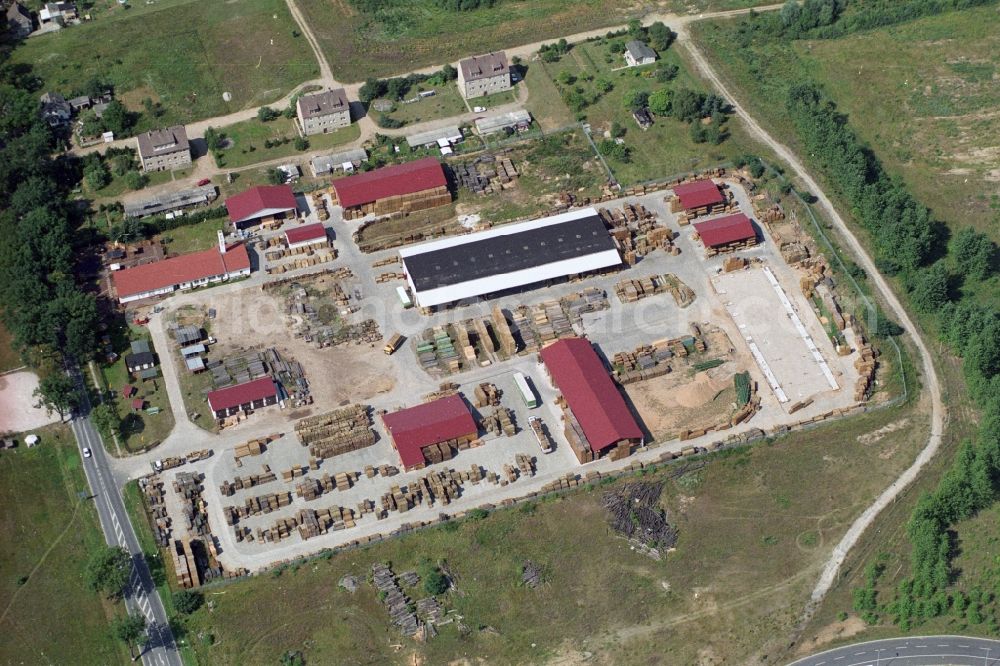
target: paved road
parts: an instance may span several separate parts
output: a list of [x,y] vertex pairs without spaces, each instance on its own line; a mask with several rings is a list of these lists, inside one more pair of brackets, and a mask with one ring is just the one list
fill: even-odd
[[806,657],[793,662],[788,666],[993,666],[1000,663],[1000,641],[959,636],[920,636],[916,637],[887,639],[844,646]]
[[126,604],[131,612],[141,612],[147,618],[147,633],[149,641],[141,659],[148,666],[182,666],[182,661],[177,649],[165,610],[155,586],[127,513],[118,487],[115,482],[100,435],[86,415],[89,411],[89,405],[82,409],[83,415],[75,417],[70,424],[81,450],[85,447],[91,449],[91,458],[82,458],[84,468],[105,537],[109,544],[122,546],[132,555],[134,567],[126,597]]
[[688,52],[697,68],[733,106],[734,112],[744,122],[750,134],[771,148],[803,182],[807,190],[817,197],[819,206],[836,229],[839,237],[866,272],[887,310],[908,332],[920,358],[923,385],[931,405],[931,425],[927,443],[910,467],[903,471],[852,524],[832,552],[811,595],[811,600],[802,618],[803,627],[836,581],[838,573],[848,553],[856,544],[880,512],[893,502],[931,460],[940,448],[944,423],[941,389],[931,355],[918,327],[914,323],[888,283],[878,270],[865,248],[851,230],[820,186],[812,177],[794,152],[770,135],[746,110],[690,39],[678,41]]

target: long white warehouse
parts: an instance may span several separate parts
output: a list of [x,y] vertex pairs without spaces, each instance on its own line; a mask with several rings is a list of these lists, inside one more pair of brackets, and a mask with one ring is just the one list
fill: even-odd
[[432,307],[522,287],[554,279],[618,266],[623,262],[614,241],[594,207],[586,208],[536,220],[508,225],[481,232],[438,240],[400,250],[406,277],[417,304],[421,307]]

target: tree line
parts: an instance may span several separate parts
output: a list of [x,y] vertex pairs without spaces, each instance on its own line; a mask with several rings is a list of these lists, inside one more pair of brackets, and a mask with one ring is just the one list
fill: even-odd
[[[985,284],[995,285],[998,249],[986,235],[969,227],[951,234],[897,179],[888,174],[876,155],[851,128],[850,121],[815,82],[805,78],[786,86],[786,112],[811,162],[824,173],[833,190],[849,207],[852,215],[867,233],[876,263],[882,271],[897,278],[913,308],[924,316],[925,323],[962,358],[965,380],[983,415],[975,438],[964,442],[936,488],[920,497],[906,527],[911,549],[911,575],[899,584],[891,601],[879,603],[875,590],[876,576],[867,575],[865,586],[854,590],[854,607],[867,621],[876,622],[881,612],[906,629],[928,618],[950,613],[976,625],[988,619],[993,631],[1000,631],[996,616],[985,617],[983,608],[995,598],[975,585],[968,593],[949,589],[958,576],[951,563],[955,552],[951,527],[993,505],[1000,496],[1000,310],[992,303],[976,297]],[[808,0],[800,6],[790,3],[776,15],[746,19],[736,31],[744,45],[756,41],[778,43],[800,37],[834,37],[949,10],[985,4],[996,0],[942,0],[872,1],[846,12],[843,0]],[[761,82],[774,75],[762,58],[756,58],[751,72]]]

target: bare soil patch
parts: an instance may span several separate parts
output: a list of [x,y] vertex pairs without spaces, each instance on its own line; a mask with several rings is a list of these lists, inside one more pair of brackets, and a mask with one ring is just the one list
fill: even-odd
[[711,370],[697,373],[693,377],[683,371],[672,373],[626,386],[626,393],[648,429],[655,438],[662,439],[681,430],[704,428],[718,423],[731,413],[735,399],[735,390],[733,383],[734,364],[730,362]]

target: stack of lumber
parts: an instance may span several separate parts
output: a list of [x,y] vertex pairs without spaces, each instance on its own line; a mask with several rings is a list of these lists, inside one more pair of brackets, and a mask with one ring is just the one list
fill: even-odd
[[372,565],[372,582],[378,591],[379,597],[389,613],[391,621],[401,632],[405,636],[415,636],[422,630],[422,624],[412,609],[410,600],[399,586],[395,576],[389,566],[381,562],[377,562]]
[[568,295],[559,300],[566,315],[572,323],[579,324],[582,320],[582,314],[608,309],[609,305],[605,291],[595,287],[588,287],[580,292]]
[[290,481],[305,475],[309,470],[309,466],[301,465],[296,465],[287,470],[281,471],[282,481]]
[[282,507],[290,505],[292,501],[292,494],[286,490],[281,492],[247,498],[243,506],[228,506],[224,508],[227,518],[227,523],[233,525],[240,519],[256,515],[270,513]]
[[515,454],[515,461],[521,473],[528,476],[534,476],[535,472],[535,466],[532,457],[522,453]]
[[475,387],[474,392],[475,399],[474,406],[480,408],[491,406],[495,406],[500,404],[501,391],[493,384],[489,382],[484,382]]
[[488,414],[483,417],[482,424],[483,428],[491,433],[498,434],[503,434],[507,436],[512,436],[516,433],[516,429],[512,419],[510,410],[502,406],[497,406]]
[[210,457],[212,453],[212,449],[203,449],[189,452],[185,457],[187,461],[192,463]]
[[858,349],[858,356],[854,364],[859,376],[856,381],[854,397],[855,402],[862,402],[867,398],[875,373],[877,362],[874,348],[865,341]]
[[295,431],[303,446],[309,446],[310,454],[320,460],[370,446],[375,443],[375,435],[371,427],[370,407],[363,405],[352,405],[344,408],[298,421],[295,426]]
[[201,584],[201,583],[193,553],[192,553],[189,540],[175,540],[173,546],[170,550],[175,570],[175,575],[178,582],[182,588],[192,588]]
[[276,480],[275,473],[268,471],[258,474],[253,474],[242,477],[236,477],[231,481],[224,481],[220,486],[220,493],[224,496],[232,496],[236,491],[261,485]]
[[517,353],[518,347],[513,334],[500,306],[494,306],[492,313],[492,317],[493,329],[500,347],[500,351],[507,356],[512,356]]

